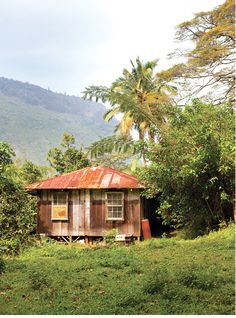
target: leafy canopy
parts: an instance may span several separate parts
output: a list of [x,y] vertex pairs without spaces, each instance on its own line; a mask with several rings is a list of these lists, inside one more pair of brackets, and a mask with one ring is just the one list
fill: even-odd
[[17,172],[21,181],[24,185],[29,184],[40,181],[49,177],[50,168],[46,166],[40,166],[35,164],[29,160],[25,160],[21,166],[17,167],[16,166]]
[[196,99],[192,106],[188,106],[171,116],[169,129],[163,135],[161,141],[157,144],[149,145],[149,149],[148,156],[151,161],[150,165],[140,171],[140,181],[146,185],[145,195],[150,198],[160,194],[160,207],[158,211],[161,215],[165,223],[177,226],[184,226],[190,229],[193,236],[205,233],[207,231],[213,229],[220,221],[227,221],[232,217],[233,211],[234,177],[234,119],[232,107],[228,105],[218,106],[203,103]]
[[12,163],[12,157],[15,156],[15,152],[14,151],[8,143],[1,141],[0,142],[0,172],[3,172],[6,166]]
[[60,174],[70,172],[76,170],[81,169],[90,165],[89,159],[88,159],[86,155],[83,151],[82,148],[78,149],[75,146],[75,138],[74,136],[67,133],[64,133],[61,143],[61,147],[60,148],[56,147],[52,148],[49,150],[47,159],[52,167]]
[[0,247],[4,248],[7,253],[17,253],[24,244],[28,241],[30,232],[33,230],[36,224],[36,199],[26,193],[22,186],[22,181],[16,171],[12,158],[14,152],[10,145],[4,142],[0,142],[0,163],[1,167],[0,172]]
[[185,100],[196,98],[199,93],[209,99],[211,93],[211,99],[219,103],[226,101],[234,102],[235,98],[234,94],[235,84],[235,75],[234,71],[235,63],[235,5],[234,0],[226,0],[223,4],[210,11],[197,13],[192,20],[181,23],[177,27],[176,39],[180,42],[187,41],[192,41],[194,47],[185,51],[179,49],[171,56],[185,58],[185,62],[177,64],[167,70],[160,72],[159,75],[163,80],[171,80],[179,84],[181,88],[179,91],[185,89],[185,94],[181,97]]

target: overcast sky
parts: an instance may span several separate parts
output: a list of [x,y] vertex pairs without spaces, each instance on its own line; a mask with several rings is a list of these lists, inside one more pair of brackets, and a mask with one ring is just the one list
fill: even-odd
[[38,85],[59,92],[78,95],[86,86],[95,84],[102,85],[107,85],[120,76],[124,67],[130,67],[130,59],[134,60],[138,55],[142,61],[159,58],[159,68],[162,69],[168,66],[167,54],[171,52],[178,45],[174,42],[175,26],[180,23],[192,18],[194,13],[213,9],[216,6],[222,4],[225,0],[0,0],[0,76],[11,78]]

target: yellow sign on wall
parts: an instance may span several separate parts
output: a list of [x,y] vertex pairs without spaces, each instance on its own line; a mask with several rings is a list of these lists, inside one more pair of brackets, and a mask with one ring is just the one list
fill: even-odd
[[52,219],[65,220],[69,219],[68,218],[67,211],[67,207],[65,206],[53,206],[52,211]]

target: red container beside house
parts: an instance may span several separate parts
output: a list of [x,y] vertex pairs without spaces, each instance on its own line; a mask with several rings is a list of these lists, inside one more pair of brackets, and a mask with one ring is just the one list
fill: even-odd
[[142,229],[144,240],[147,240],[152,238],[151,233],[149,221],[148,219],[144,219],[141,221],[142,227]]

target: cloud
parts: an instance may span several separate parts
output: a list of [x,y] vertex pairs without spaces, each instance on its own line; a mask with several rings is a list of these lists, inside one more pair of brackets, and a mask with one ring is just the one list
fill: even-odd
[[90,84],[97,84],[108,85],[121,74],[123,67],[130,67],[129,60],[134,59],[138,56],[143,60],[148,60],[160,57],[160,67],[167,67],[166,55],[174,49],[174,39],[175,25],[186,20],[191,19],[194,12],[211,9],[224,1],[216,0],[181,0],[177,1],[147,0],[51,0],[1,0],[0,7],[0,39],[2,46],[0,53],[0,65],[1,71],[0,75],[34,83],[58,91],[77,94]]

